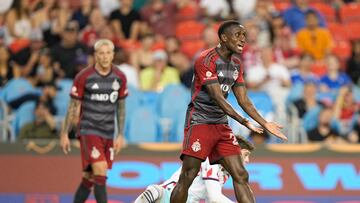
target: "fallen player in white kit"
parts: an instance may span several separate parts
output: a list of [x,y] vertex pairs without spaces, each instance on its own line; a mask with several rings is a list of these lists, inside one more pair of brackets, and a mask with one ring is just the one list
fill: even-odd
[[[197,175],[189,189],[188,194],[187,203],[197,203],[201,200],[211,203],[235,203],[225,196],[222,192],[222,188],[223,186],[230,176],[230,174],[219,164],[210,165],[208,158],[201,164],[201,168],[198,175]],[[171,177],[170,179],[159,185],[152,185],[148,186],[144,192],[133,202],[135,203],[170,203],[170,197],[171,193],[177,182],[181,171],[181,166]],[[241,148],[241,155],[243,164],[249,163],[249,157],[251,153],[254,149],[254,147],[251,143],[240,136],[237,136],[237,140]]]

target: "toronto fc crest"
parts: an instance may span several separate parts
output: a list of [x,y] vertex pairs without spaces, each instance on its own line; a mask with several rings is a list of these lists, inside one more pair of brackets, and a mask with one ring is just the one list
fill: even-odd
[[194,142],[191,147],[194,152],[197,152],[201,150],[201,145],[199,141],[199,139],[196,139],[198,140]]

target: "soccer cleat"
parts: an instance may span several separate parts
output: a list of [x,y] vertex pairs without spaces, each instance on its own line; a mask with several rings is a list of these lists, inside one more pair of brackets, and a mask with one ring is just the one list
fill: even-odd
[[136,199],[134,203],[155,203],[156,201],[157,200],[161,198],[163,193],[163,189],[161,186],[157,185],[149,185],[144,192]]

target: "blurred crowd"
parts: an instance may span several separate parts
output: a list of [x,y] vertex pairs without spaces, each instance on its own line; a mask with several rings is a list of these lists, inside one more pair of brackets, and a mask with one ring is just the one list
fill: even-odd
[[[97,39],[104,38],[111,39],[116,46],[114,64],[126,74],[129,86],[141,91],[160,93],[168,85],[178,83],[190,89],[193,72],[193,60],[203,50],[216,46],[218,42],[217,29],[223,20],[238,19],[247,29],[247,43],[242,56],[245,78],[248,90],[253,95],[266,93],[268,100],[260,100],[273,106],[269,118],[280,122],[289,128],[293,142],[311,142],[322,141],[332,143],[360,143],[360,119],[359,115],[360,90],[360,1],[342,0],[185,0],[8,0],[2,0],[0,8],[0,74],[1,98],[8,110],[8,114],[14,113],[29,101],[35,102],[34,111],[36,118],[30,122],[21,125],[16,133],[16,138],[47,138],[56,137],[56,120],[63,117],[64,109],[59,109],[56,100],[62,93],[60,81],[72,80],[76,73],[93,62],[92,47]],[[11,81],[27,81],[37,91],[29,92],[13,97],[8,97]],[[272,142],[265,136],[260,139],[252,133],[250,138],[260,142]]]

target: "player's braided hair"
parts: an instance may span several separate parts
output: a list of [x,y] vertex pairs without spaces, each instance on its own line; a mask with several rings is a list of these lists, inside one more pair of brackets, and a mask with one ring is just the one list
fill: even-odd
[[224,34],[229,27],[234,26],[239,26],[241,25],[240,22],[239,22],[235,20],[227,20],[229,21],[224,21],[220,26],[218,30],[218,35],[219,39],[221,38],[221,34]]
[[239,146],[243,149],[248,149],[246,150],[253,151],[255,149],[254,145],[243,137],[239,135],[236,136]]

